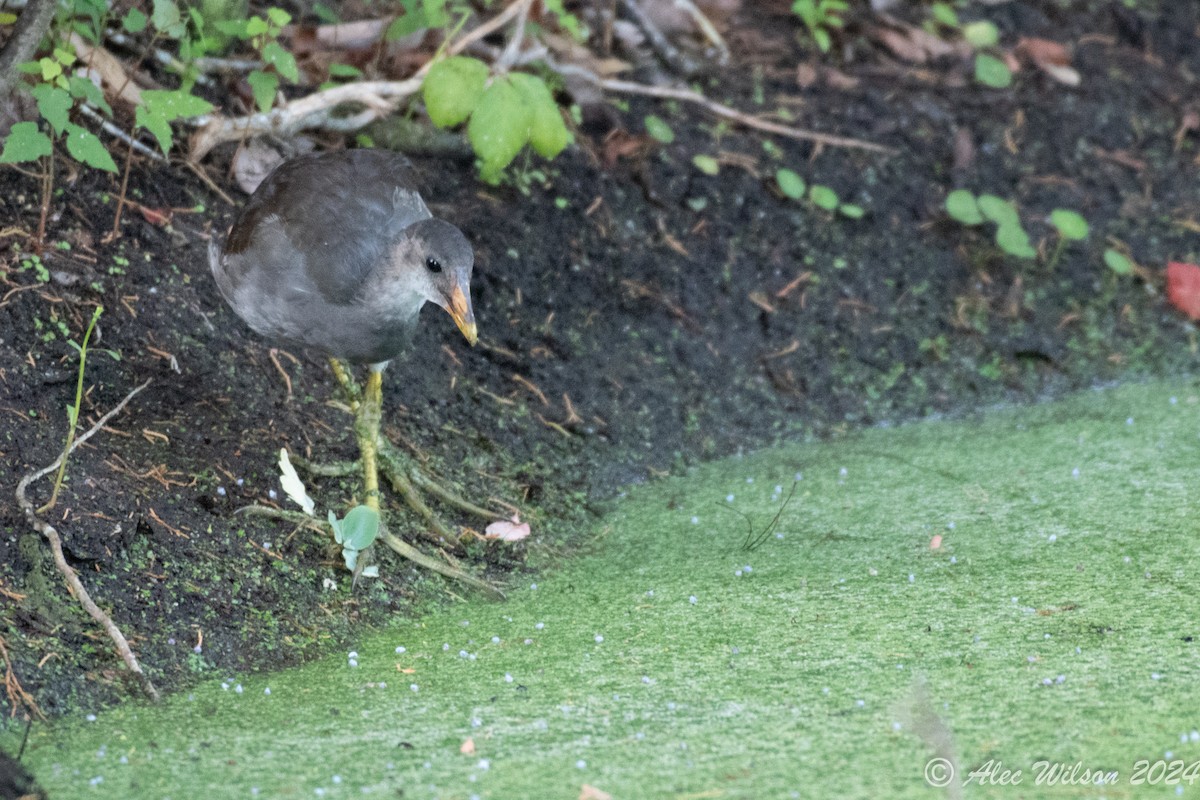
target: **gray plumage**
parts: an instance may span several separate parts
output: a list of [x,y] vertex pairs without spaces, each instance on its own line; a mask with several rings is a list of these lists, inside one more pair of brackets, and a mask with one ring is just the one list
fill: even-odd
[[452,224],[433,217],[413,185],[411,164],[401,155],[380,150],[354,150],[303,156],[283,163],[264,180],[237,217],[223,248],[213,241],[209,247],[210,266],[220,293],[238,315],[258,334],[280,343],[310,348],[356,363],[381,363],[396,357],[410,341],[421,306],[429,300],[448,310],[470,341],[474,342],[474,320],[468,294],[474,254],[464,235]]

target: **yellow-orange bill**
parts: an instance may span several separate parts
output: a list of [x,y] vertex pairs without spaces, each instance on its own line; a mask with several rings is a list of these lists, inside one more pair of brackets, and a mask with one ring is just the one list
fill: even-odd
[[448,300],[447,310],[470,345],[474,345],[478,338],[477,328],[469,295],[462,286],[455,286]]

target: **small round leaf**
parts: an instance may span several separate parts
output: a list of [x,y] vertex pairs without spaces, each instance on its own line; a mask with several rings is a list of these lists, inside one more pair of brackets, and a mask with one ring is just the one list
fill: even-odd
[[669,125],[656,115],[647,115],[644,119],[644,124],[648,135],[660,142],[665,144],[669,144],[673,142],[675,138],[675,134]]
[[1050,221],[1064,239],[1075,240],[1082,240],[1087,238],[1089,230],[1086,220],[1076,212],[1064,209],[1056,209],[1051,212]]
[[827,211],[833,211],[837,209],[840,201],[835,191],[829,187],[822,185],[811,185],[809,192],[810,200],[818,207]]
[[1018,223],[1009,223],[1000,225],[996,233],[995,242],[1005,252],[1016,257],[1030,259],[1036,257],[1036,252],[1031,245],[1027,233]]
[[805,181],[799,174],[792,170],[787,168],[781,168],[776,173],[775,178],[781,192],[787,197],[794,200],[798,200],[803,197],[807,187]]
[[1105,251],[1103,256],[1105,263],[1114,274],[1123,275],[1133,274],[1134,266],[1132,260],[1121,252],[1110,248]]
[[999,31],[995,24],[989,21],[983,20],[966,24],[962,28],[964,39],[976,50],[993,46],[999,41]]
[[978,206],[984,217],[999,225],[1012,224],[1020,228],[1019,217],[1014,206],[1009,202],[991,194],[983,194],[978,197]]
[[947,196],[945,206],[947,213],[955,220],[965,225],[977,225],[983,222],[983,218],[979,205],[974,194],[968,190],[960,189],[949,192]]
[[705,155],[698,155],[693,158],[693,163],[699,171],[707,175],[714,176],[719,173],[719,162],[713,157]]
[[991,88],[1003,89],[1009,87],[1012,82],[1012,73],[1004,62],[993,56],[983,53],[978,53],[975,60],[975,77],[976,81]]

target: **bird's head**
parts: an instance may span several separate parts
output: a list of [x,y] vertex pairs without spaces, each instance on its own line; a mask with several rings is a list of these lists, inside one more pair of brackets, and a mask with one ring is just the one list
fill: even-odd
[[440,219],[430,218],[415,223],[405,230],[404,240],[396,248],[395,255],[407,272],[412,288],[426,300],[435,303],[447,311],[470,344],[474,346],[478,336],[470,295],[470,281],[473,265],[473,251],[465,236],[457,227]]

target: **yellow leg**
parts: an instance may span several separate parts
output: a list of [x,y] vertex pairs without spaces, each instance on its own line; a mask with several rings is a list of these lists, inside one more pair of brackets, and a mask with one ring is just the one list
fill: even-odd
[[382,404],[382,372],[372,368],[368,375],[362,402],[358,410],[355,427],[361,454],[364,485],[364,503],[378,512],[380,508],[377,458]]
[[[374,368],[369,373],[365,388],[361,391],[346,365],[335,359],[330,359],[333,372],[349,398],[355,415],[354,428],[360,451],[364,485],[364,504],[380,513],[378,465],[382,402],[382,371]],[[390,532],[381,517],[380,538],[383,543],[402,556],[428,569],[476,588],[494,599],[504,599],[504,595],[500,590],[460,569],[423,553]],[[413,489],[411,493],[428,514],[432,513]],[[412,499],[406,494],[405,499],[412,505]],[[366,563],[360,559],[360,566]]]

